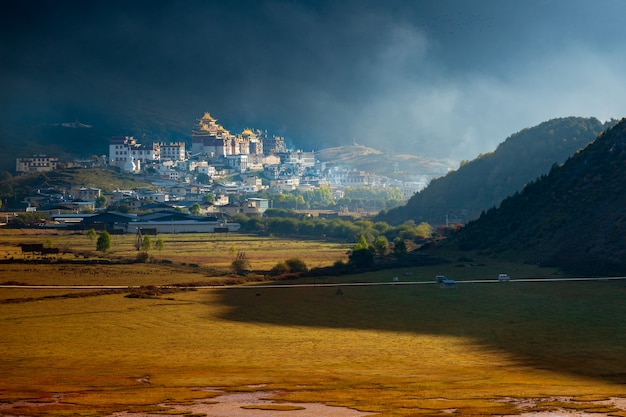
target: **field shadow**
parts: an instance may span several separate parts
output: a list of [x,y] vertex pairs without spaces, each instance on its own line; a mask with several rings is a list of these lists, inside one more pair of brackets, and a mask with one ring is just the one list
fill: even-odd
[[220,290],[221,301],[230,308],[223,318],[234,321],[267,323],[284,326],[301,326],[405,332],[415,334],[457,336],[471,339],[485,348],[506,352],[519,362],[536,368],[596,378],[615,383],[626,384],[626,287],[623,282],[608,282],[459,284],[456,289],[441,289],[435,285],[397,285],[362,287],[326,287],[304,288],[259,288]]

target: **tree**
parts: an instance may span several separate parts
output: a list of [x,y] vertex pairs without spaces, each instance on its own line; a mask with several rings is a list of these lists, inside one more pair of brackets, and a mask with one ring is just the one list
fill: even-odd
[[234,273],[238,275],[245,275],[250,272],[251,268],[250,264],[244,252],[239,252],[235,260],[231,263],[231,267]]
[[394,253],[397,255],[403,255],[407,253],[407,249],[406,244],[404,240],[400,238],[399,238],[394,241]]
[[285,261],[285,263],[288,267],[290,272],[306,272],[308,269],[306,265],[305,261],[299,258],[290,258]]
[[349,257],[349,263],[359,268],[364,268],[373,265],[374,261],[374,257],[375,253],[374,248],[370,247],[365,247],[367,248],[357,249],[353,250]]
[[386,237],[381,235],[382,236],[378,236],[374,242],[374,246],[377,252],[381,255],[385,254],[387,250],[388,246],[388,241]]
[[359,238],[359,240],[355,245],[353,249],[356,250],[358,250],[367,249],[369,246],[364,235],[362,233]]
[[417,234],[421,237],[426,239],[431,237],[432,235],[432,227],[429,223],[425,222],[421,222],[416,228]]
[[141,250],[143,251],[147,251],[151,249],[152,247],[152,242],[150,236],[147,236],[147,235],[143,237],[141,244]]
[[193,203],[189,208],[189,212],[194,215],[199,215],[201,211],[201,206],[198,204],[200,203]]
[[305,208],[306,204],[303,196],[302,195],[298,195],[295,199],[295,208],[297,211],[299,205],[300,208]]
[[103,253],[108,251],[111,247],[111,236],[107,231],[103,231],[100,235],[97,241],[96,246],[97,251],[103,252]]
[[273,276],[277,276],[281,275],[286,274],[289,272],[289,268],[285,262],[278,262],[270,271],[270,275]]
[[198,173],[196,177],[196,181],[200,184],[210,184],[211,180],[210,176],[208,174],[204,173]]
[[101,196],[97,198],[95,202],[96,208],[105,208],[107,204],[107,197],[103,195],[101,195]]
[[90,240],[93,243],[96,238],[97,238],[97,234],[94,228],[92,228],[88,231],[87,236]]
[[163,248],[164,246],[164,244],[163,240],[159,237],[155,242],[155,247],[160,253]]

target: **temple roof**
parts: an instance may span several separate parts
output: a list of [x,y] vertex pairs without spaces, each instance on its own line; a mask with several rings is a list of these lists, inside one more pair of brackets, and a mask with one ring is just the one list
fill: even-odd
[[201,121],[216,121],[218,120],[211,116],[209,112],[205,112],[203,116],[200,120]]

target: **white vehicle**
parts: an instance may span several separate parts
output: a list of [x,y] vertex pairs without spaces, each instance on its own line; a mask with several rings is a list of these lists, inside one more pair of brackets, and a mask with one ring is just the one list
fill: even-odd
[[498,280],[502,282],[503,281],[509,281],[510,279],[509,275],[507,274],[499,274],[498,279]]

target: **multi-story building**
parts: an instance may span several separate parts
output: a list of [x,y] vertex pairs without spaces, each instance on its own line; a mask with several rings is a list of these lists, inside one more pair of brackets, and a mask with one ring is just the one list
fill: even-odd
[[141,163],[156,161],[160,159],[160,146],[157,142],[146,146],[137,143],[135,137],[123,136],[116,136],[109,139],[109,160],[111,165],[116,166],[127,172],[139,172],[141,168]]
[[248,168],[248,155],[242,154],[235,155],[229,155],[226,157],[227,161],[227,165],[232,168],[236,171],[240,173],[246,172]]
[[74,193],[79,200],[84,201],[93,201],[97,199],[102,196],[102,190],[99,188],[85,187],[81,187]]
[[228,130],[216,122],[218,120],[214,118],[207,112],[198,122],[192,131],[192,154],[222,157],[232,154],[235,147],[233,143],[234,139]]
[[281,160],[283,164],[288,165],[299,166],[304,168],[311,167],[315,166],[315,152],[304,152],[300,150],[297,151],[285,153],[281,155]]
[[286,147],[284,138],[277,136],[273,136],[271,139],[266,136],[262,138],[263,144],[263,154],[268,155],[286,152]]
[[57,169],[59,161],[57,157],[52,157],[44,155],[33,155],[32,157],[16,158],[16,174],[22,174],[32,172],[44,172],[51,171]]
[[242,142],[245,143],[244,147],[247,148],[246,152],[241,152],[251,155],[263,155],[263,143],[260,137],[260,131],[257,130],[256,132],[249,128],[244,130],[241,134]]
[[328,180],[333,184],[350,187],[369,186],[375,185],[376,179],[374,175],[365,171],[336,169],[329,171]]
[[183,161],[186,159],[186,152],[185,148],[186,146],[184,142],[173,142],[168,144],[164,143],[159,144],[160,150],[160,160]]

